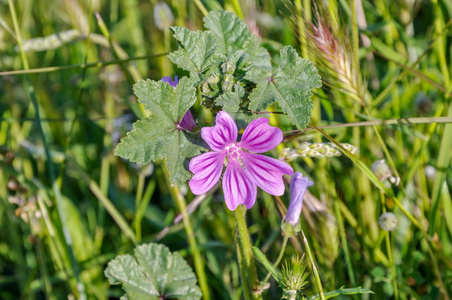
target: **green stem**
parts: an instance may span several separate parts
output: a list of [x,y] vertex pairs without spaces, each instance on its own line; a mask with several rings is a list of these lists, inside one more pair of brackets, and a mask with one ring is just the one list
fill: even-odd
[[207,10],[200,0],[194,0],[195,3],[198,8],[204,16],[207,16],[208,12]]
[[355,286],[355,281],[353,269],[351,262],[350,255],[348,247],[344,225],[344,223],[340,209],[338,201],[340,200],[336,198],[333,202],[335,212],[338,223],[341,241],[344,252],[345,260],[348,273],[352,286]]
[[[283,241],[279,255],[276,261],[273,266],[273,268],[277,269],[275,268],[278,266],[282,259],[284,255],[288,240],[289,240],[289,237],[285,236]],[[271,273],[268,273],[264,280],[261,284],[263,286],[267,283],[271,276]]]
[[[210,300],[210,295],[206,277],[204,265],[204,261],[198,248],[193,227],[191,223],[190,217],[187,211],[186,202],[177,185],[172,185],[174,186],[170,186],[170,191],[174,200],[175,200],[177,206],[183,217],[183,222],[190,248],[193,257],[196,273],[198,277],[198,281],[203,295],[203,299]],[[169,176],[166,165],[166,160],[163,168],[166,179],[169,184]]]
[[162,57],[167,55],[169,53],[161,53],[161,54],[138,56],[124,59],[119,59],[107,61],[102,62],[102,61],[90,63],[86,63],[60,66],[29,69],[10,71],[0,72],[0,76],[15,75],[23,74],[44,73],[53,72],[71,69],[84,69],[89,68],[102,67],[110,65],[120,64],[133,61],[154,58]]
[[[435,231],[435,227],[436,219],[438,215],[437,213],[439,206],[441,191],[442,186],[446,178],[446,170],[448,170],[449,163],[450,159],[450,150],[452,147],[452,124],[446,124],[443,135],[441,140],[441,144],[439,153],[438,157],[437,170],[438,170],[434,184],[432,195],[432,204],[431,209],[429,215],[429,233],[432,237]],[[447,117],[452,117],[452,103],[450,103],[447,115]]]
[[245,205],[239,205],[235,211],[235,215],[240,246],[242,263],[240,264],[242,277],[242,284],[244,288],[245,299],[262,299],[261,293],[256,294],[252,291],[257,290],[258,284],[257,278],[257,274],[254,262],[254,256],[252,248],[251,240],[249,234],[246,222],[246,210],[247,210]]
[[[137,214],[142,198],[144,187],[145,176],[141,173],[138,178],[137,193],[136,192],[135,207],[135,215]],[[137,241],[141,241],[141,222],[134,222],[135,232],[136,237]]]
[[98,184],[90,177],[88,173],[73,160],[69,160],[68,165],[74,168],[91,191],[96,197],[102,205],[108,212],[112,218],[117,224],[124,234],[137,246],[137,241],[135,235],[133,231],[130,227],[127,222],[119,212],[110,200],[102,191]]
[[[351,16],[352,34],[352,38],[353,58],[352,56],[354,66],[353,66],[356,70],[360,70],[359,63],[359,41],[358,26],[356,10],[355,0],[350,0]],[[365,103],[363,98],[361,103]]]
[[[424,117],[408,118],[377,120],[357,122],[345,123],[330,125],[321,126],[317,126],[318,128],[323,129],[343,128],[350,127],[361,127],[379,125],[377,126],[400,125],[427,124],[438,123],[452,123],[452,117],[444,117],[437,116],[433,117]],[[293,130],[284,132],[285,138],[286,139],[299,135],[303,134],[305,131],[314,130],[313,128],[307,128],[303,130]],[[430,133],[433,130],[429,130]]]
[[235,11],[236,15],[243,20],[245,20],[243,12],[241,7],[240,2],[239,0],[231,0],[233,6]]
[[[394,291],[394,296],[396,300],[399,299],[398,295],[398,291],[396,273],[395,267],[393,259],[391,243],[389,233],[389,231],[386,231],[385,234],[386,248],[387,254],[391,268],[392,276],[392,280]],[[386,208],[385,197],[384,193],[380,190],[380,196],[382,203],[382,212],[386,214]]]
[[323,289],[319,274],[312,255],[309,244],[306,238],[303,230],[301,230],[304,246],[305,244],[305,249],[308,256],[309,262],[310,264],[315,277],[316,281],[317,288],[319,292],[321,300],[325,300],[326,299],[323,292]]
[[43,243],[42,239],[38,237],[37,244],[37,254],[38,258],[37,258],[39,266],[43,280],[44,286],[44,290],[46,298],[50,300],[56,300],[56,298],[54,294],[53,295],[52,287],[49,276],[47,267],[45,263],[45,257],[43,249]]
[[[73,252],[72,243],[72,238],[68,226],[66,222],[67,220],[63,206],[63,201],[60,188],[56,179],[55,171],[50,152],[43,129],[40,118],[39,105],[29,76],[25,76],[28,89],[28,93],[35,110],[35,115],[38,127],[39,133],[43,142],[44,149],[46,156],[46,163],[56,203],[57,212],[61,223],[66,247],[71,261],[72,269],[76,282],[76,291],[77,289],[79,299],[86,299],[85,289],[83,284],[80,279],[79,267]],[[9,0],[9,6],[16,34],[19,51],[24,69],[29,69],[29,64],[22,47],[22,41],[15,9],[13,1]]]
[[238,236],[236,239],[236,246],[238,263],[240,271],[240,275],[242,279],[242,286],[245,299],[246,300],[252,300],[252,295],[251,288],[247,279],[248,275],[242,247],[240,242],[240,238]]

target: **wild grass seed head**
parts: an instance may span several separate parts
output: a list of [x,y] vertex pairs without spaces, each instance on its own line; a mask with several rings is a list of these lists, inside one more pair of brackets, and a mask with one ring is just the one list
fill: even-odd
[[319,1],[314,8],[314,21],[304,19],[301,21],[293,9],[291,18],[293,25],[299,25],[300,22],[304,22],[303,26],[294,26],[294,29],[300,27],[304,28],[304,32],[299,32],[299,41],[307,49],[309,57],[315,64],[324,82],[331,89],[337,89],[347,94],[354,100],[360,102],[364,102],[364,88],[360,72],[358,66],[354,66],[353,59],[353,55],[350,35],[346,26],[341,22],[337,23],[335,20],[341,19],[332,15]]

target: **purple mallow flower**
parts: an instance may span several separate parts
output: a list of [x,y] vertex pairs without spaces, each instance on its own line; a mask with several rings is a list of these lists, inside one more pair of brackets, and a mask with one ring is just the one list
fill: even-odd
[[[194,131],[192,130],[196,127],[196,123],[190,110],[188,110],[183,117],[179,124],[181,127],[189,131]],[[162,78],[161,81],[168,83],[173,87],[176,88],[177,85],[179,81],[178,80],[178,76],[176,75],[174,80],[173,82],[172,78],[167,76]]]
[[223,188],[226,205],[232,211],[236,209],[239,204],[244,204],[249,210],[254,204],[256,199],[258,186],[267,193],[279,196],[283,195],[285,187],[282,178],[283,174],[293,175],[293,169],[286,163],[279,160],[254,153],[264,153],[276,147],[283,139],[282,131],[278,128],[270,126],[268,118],[260,118],[252,121],[246,128],[240,142],[237,141],[238,132],[236,124],[230,115],[221,110],[216,117],[216,125],[212,127],[205,127],[201,129],[201,135],[213,151],[205,153],[190,160],[189,169],[194,175],[188,184],[194,194],[199,195],[207,192],[217,183],[222,173],[224,162],[227,166],[223,178]]
[[310,181],[308,177],[303,177],[302,173],[296,172],[292,177],[290,185],[290,202],[286,217],[285,222],[293,225],[294,227],[298,223],[301,213],[304,195],[308,187],[313,185],[315,183],[312,181]]

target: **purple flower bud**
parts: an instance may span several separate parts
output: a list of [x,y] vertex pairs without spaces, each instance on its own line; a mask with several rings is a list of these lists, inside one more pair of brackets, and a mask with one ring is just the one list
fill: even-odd
[[[192,130],[196,127],[196,123],[190,110],[188,110],[183,117],[179,124],[181,127],[189,131],[194,131]],[[174,80],[173,82],[172,77],[167,76],[162,78],[161,81],[168,83],[173,87],[176,88],[177,85],[179,81],[178,80],[178,76],[176,75]]]
[[298,223],[301,213],[304,195],[308,187],[313,185],[315,183],[312,181],[310,181],[308,177],[303,177],[302,173],[296,172],[292,177],[290,185],[290,194],[291,198],[290,202],[285,221],[286,223],[290,223],[294,226]]
[[176,88],[177,85],[179,81],[178,80],[178,76],[176,75],[174,80],[173,82],[172,77],[166,76],[161,79],[161,81],[168,83],[173,87]]
[[196,123],[192,114],[190,110],[188,110],[183,117],[180,123],[180,126],[185,129],[189,131],[194,131],[192,130],[196,127]]

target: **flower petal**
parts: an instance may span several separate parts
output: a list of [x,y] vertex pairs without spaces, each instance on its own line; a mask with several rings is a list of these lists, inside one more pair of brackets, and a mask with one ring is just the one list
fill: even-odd
[[294,170],[287,163],[273,158],[262,155],[243,152],[242,155],[242,160],[246,170],[251,177],[261,189],[270,194],[280,196],[284,194],[284,190],[285,188],[282,177],[283,174],[292,175]]
[[174,81],[173,81],[171,77],[166,76],[161,79],[161,81],[165,82],[171,84],[169,85],[175,88],[177,86],[178,82],[178,77],[176,74]]
[[196,127],[196,123],[190,110],[190,108],[185,114],[180,122],[180,126],[185,129],[192,132],[195,127]]
[[257,189],[256,185],[247,172],[237,162],[231,161],[228,165],[224,174],[223,179],[223,188],[225,200],[227,206],[229,210],[234,211],[239,204],[244,204],[249,209],[254,205],[257,195]]
[[223,153],[213,152],[207,152],[196,157],[192,158],[189,164],[189,170],[195,174],[189,182],[190,188],[194,195],[198,195],[203,194],[210,190],[218,181],[220,177],[222,172],[225,155]]
[[213,127],[205,127],[201,129],[201,136],[207,143],[213,151],[222,151],[226,146],[236,142],[237,138],[237,127],[234,121],[230,115],[224,111],[220,111],[216,117],[216,125]]
[[270,126],[268,118],[260,118],[252,121],[246,128],[243,135],[240,143],[241,147],[253,152],[259,153],[263,153],[268,151],[276,147],[283,139],[283,133],[279,128]]

